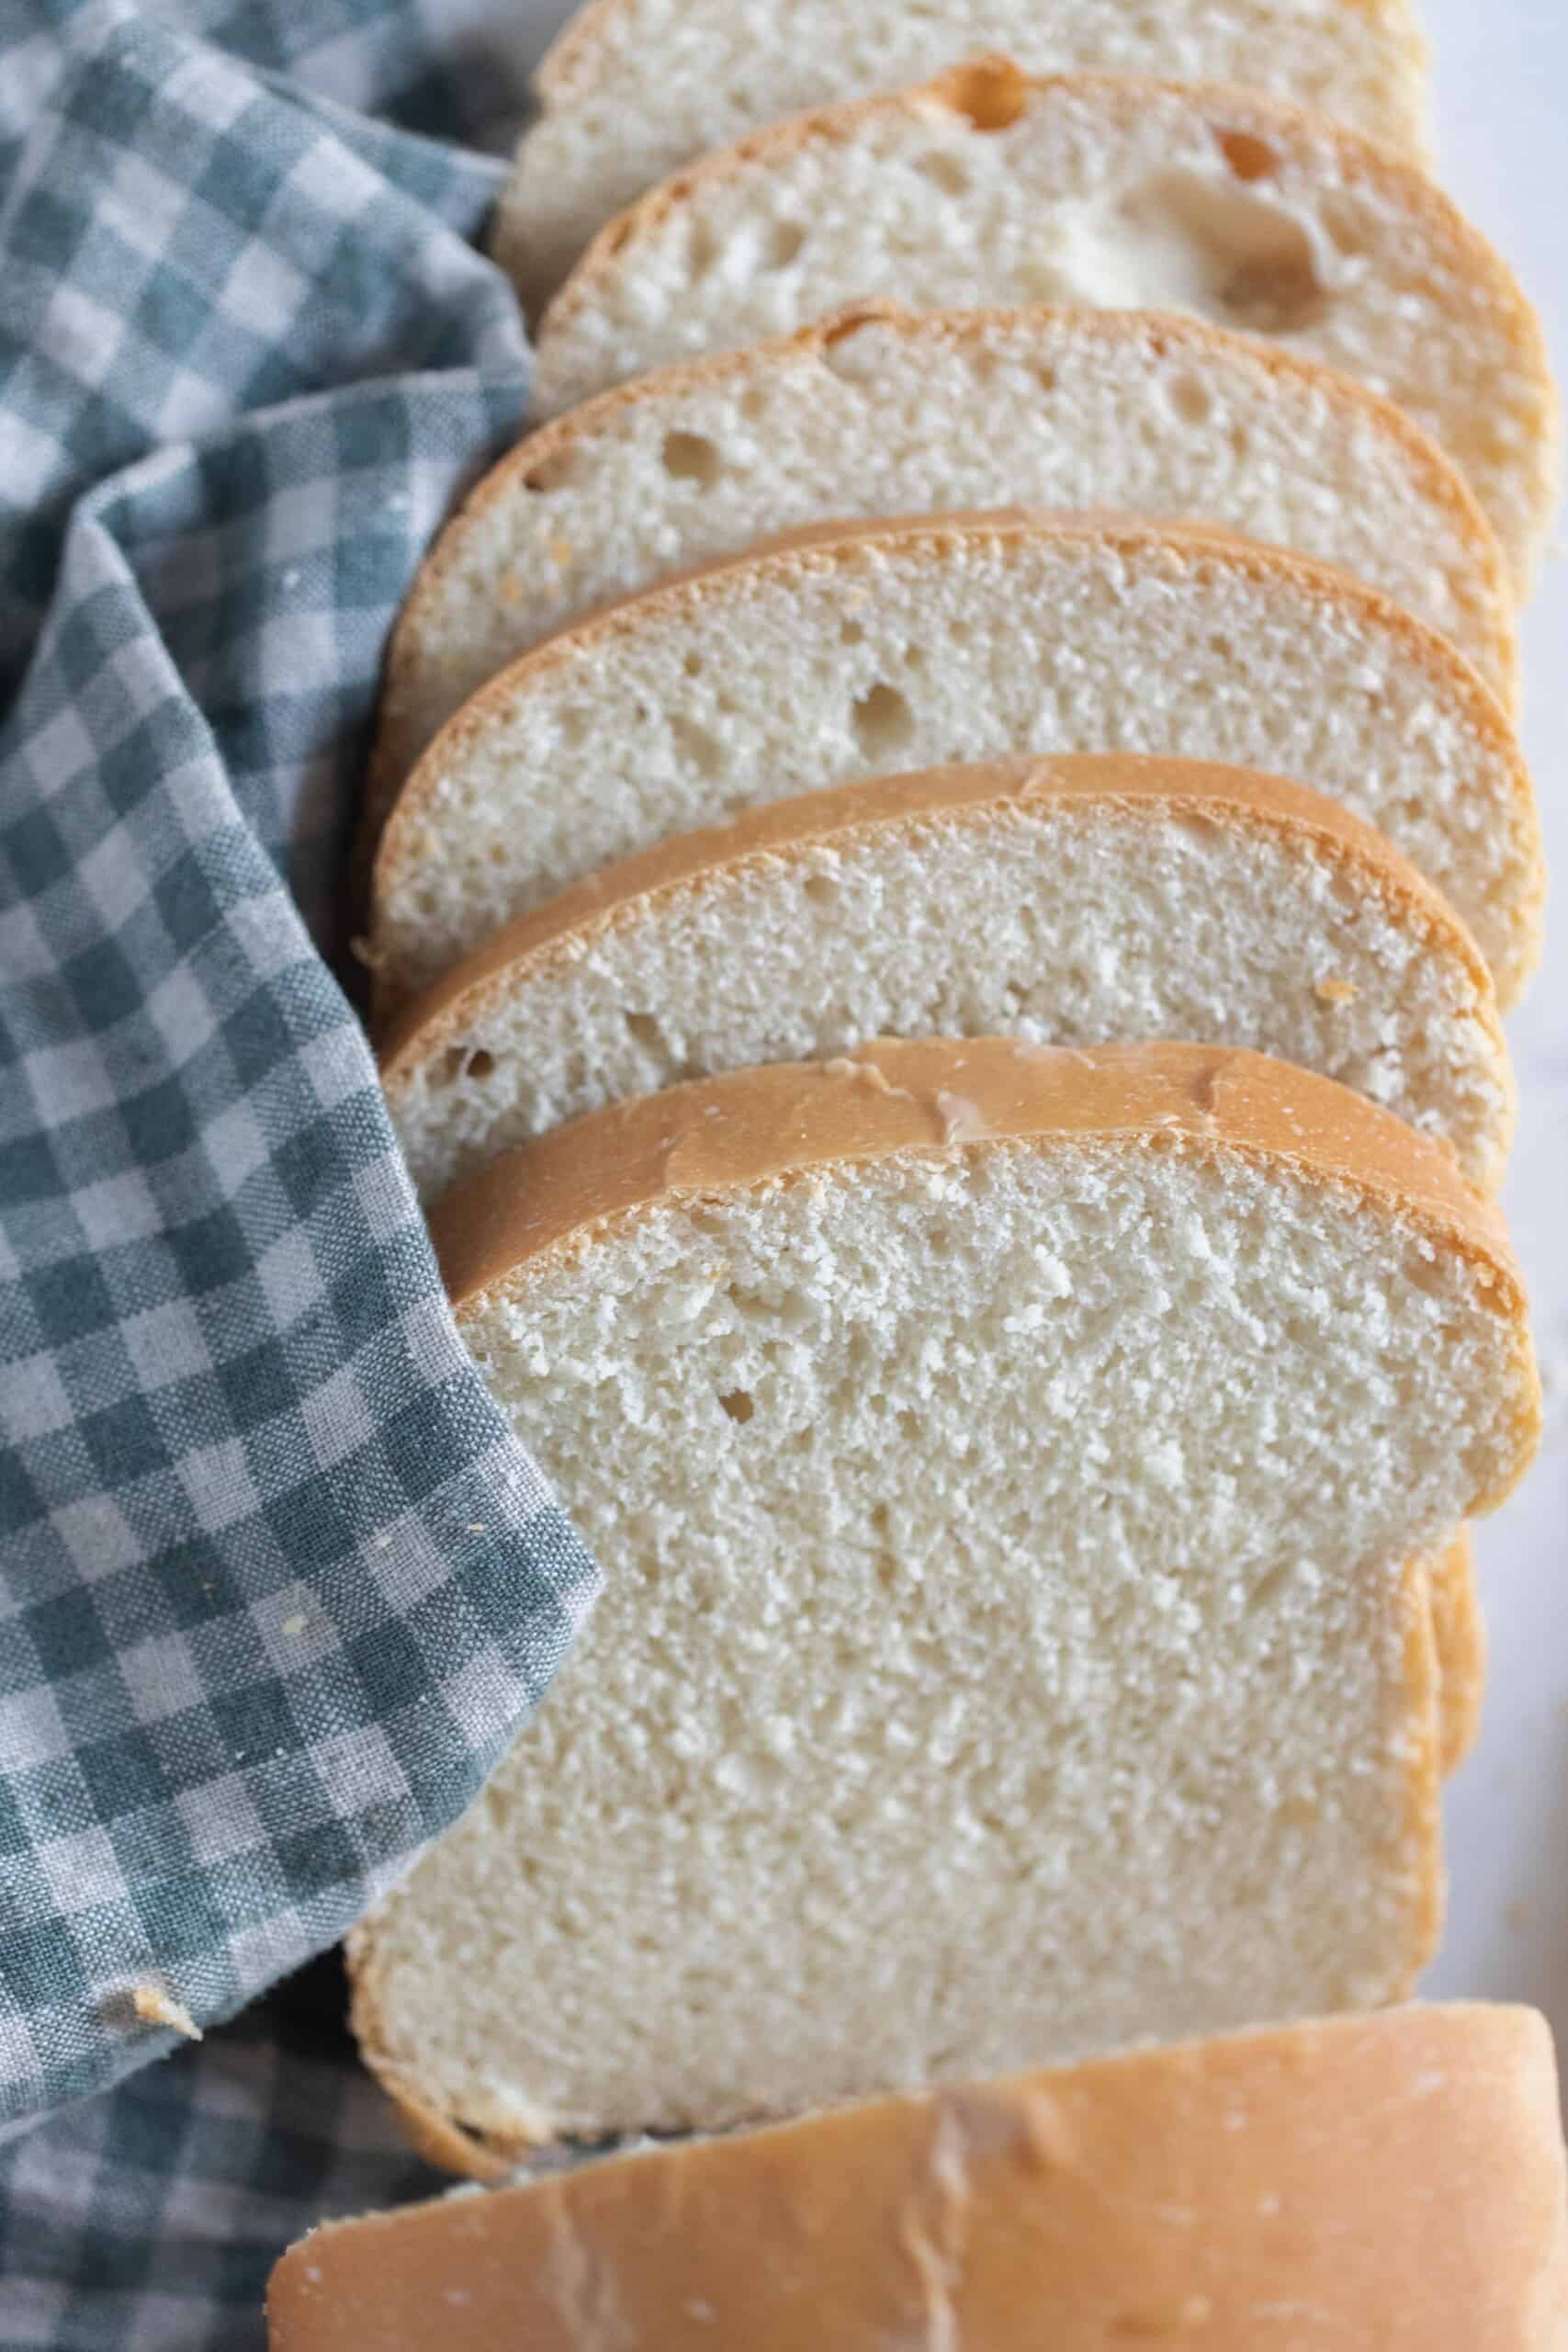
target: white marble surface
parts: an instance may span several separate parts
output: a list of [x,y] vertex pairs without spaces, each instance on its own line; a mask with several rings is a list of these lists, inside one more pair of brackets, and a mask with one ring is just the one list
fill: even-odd
[[[1452,1888],[1449,1938],[1428,1990],[1531,1999],[1547,2009],[1568,2052],[1568,908],[1558,892],[1546,963],[1529,1001],[1512,1023],[1523,1093],[1522,1128],[1507,1199],[1532,1288],[1548,1394],[1547,1446],[1526,1489],[1480,1532],[1480,1559],[1493,1645],[1492,1679],[1483,1744],[1450,1792],[1449,1820]],[[1568,7],[1558,0],[1426,0],[1438,90],[1440,160],[1450,190],[1510,258],[1546,316],[1560,375],[1568,379],[1568,158],[1562,126],[1568,97]],[[1568,878],[1568,559],[1551,561],[1527,623],[1527,741],[1540,788],[1554,870]],[[557,0],[520,0],[530,43],[539,49],[569,10]]]

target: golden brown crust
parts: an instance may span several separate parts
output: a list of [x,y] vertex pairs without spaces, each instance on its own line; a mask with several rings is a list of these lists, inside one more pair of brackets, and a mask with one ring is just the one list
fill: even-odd
[[691,885],[709,888],[762,858],[777,858],[852,832],[899,832],[932,816],[990,821],[1011,808],[1061,806],[1201,820],[1296,838],[1355,877],[1357,891],[1378,898],[1405,925],[1461,963],[1477,995],[1476,1013],[1502,1057],[1506,1050],[1485,960],[1458,916],[1383,836],[1340,804],[1281,778],[1223,765],[1125,754],[1083,754],[961,765],[840,786],[748,809],[729,824],[671,840],[597,873],[493,934],[481,948],[409,1003],[389,1025],[379,1065],[389,1093],[452,1035],[547,962],[575,954],[584,940],[638,920],[650,905]]
[[1441,1769],[1445,1779],[1457,1771],[1474,1750],[1482,1728],[1489,1642],[1476,1581],[1473,1539],[1467,1529],[1429,1563],[1430,1607],[1438,1667]]
[[1551,2034],[1533,2012],[1476,2006],[1405,2009],[1124,2054],[1069,2069],[857,2106],[755,2132],[635,2153],[510,2188],[324,2226],[292,2249],[275,2270],[267,2300],[273,2352],[583,2352],[612,2338],[672,2352],[795,2352],[807,2342],[841,2352],[942,2342],[1001,2352],[1110,2352],[1134,2340],[1224,2352],[1336,2352],[1351,2342],[1397,2352],[1560,2352],[1568,2321],[1563,2155]]
[[453,1189],[432,1213],[431,1232],[459,1322],[479,1310],[486,1294],[533,1259],[584,1246],[596,1231],[661,1200],[751,1188],[825,1166],[895,1155],[1059,1142],[1233,1154],[1293,1170],[1326,1185],[1347,1185],[1473,1263],[1494,1310],[1515,1325],[1517,1373],[1517,1458],[1496,1491],[1473,1498],[1467,1513],[1495,1508],[1522,1473],[1540,1431],[1540,1396],[1522,1280],[1500,1212],[1463,1180],[1449,1154],[1385,1111],[1332,1081],[1244,1049],[1163,1043],[1064,1050],[991,1039],[878,1041],[827,1064],[778,1064],[698,1081],[592,1114],[503,1156]]
[[382,820],[409,764],[387,713],[403,682],[419,666],[421,632],[473,525],[522,484],[564,462],[585,439],[626,410],[791,364],[818,362],[833,344],[869,321],[912,342],[961,345],[992,333],[1073,334],[1085,343],[1115,343],[1163,358],[1172,348],[1315,390],[1351,417],[1374,424],[1420,475],[1425,494],[1446,513],[1474,560],[1476,613],[1484,618],[1490,674],[1510,712],[1518,705],[1518,659],[1511,594],[1500,544],[1463,476],[1430,437],[1400,409],[1352,379],[1314,360],[1204,322],[1157,311],[982,309],[913,313],[879,300],[853,307],[776,341],[682,363],[611,389],[525,435],[476,486],[442,531],[419,570],[395,626],[386,659],[380,724],[366,787],[366,820],[372,833]]
[[[1493,691],[1451,643],[1372,588],[1327,564],[1195,522],[1088,514],[1067,516],[1009,510],[809,526],[740,556],[715,560],[620,600],[541,641],[469,699],[434,740],[400,789],[383,831],[375,863],[374,902],[378,908],[400,863],[418,863],[427,805],[437,798],[443,772],[552,671],[622,637],[665,628],[715,598],[733,602],[778,577],[805,576],[874,561],[889,547],[938,562],[962,557],[967,548],[1022,547],[1039,539],[1146,554],[1180,571],[1217,563],[1250,580],[1280,582],[1392,634],[1404,655],[1488,744],[1508,773],[1520,819],[1536,830],[1533,786],[1508,719]],[[1532,902],[1521,910],[1521,925],[1534,927],[1545,889],[1545,869],[1538,846]]]

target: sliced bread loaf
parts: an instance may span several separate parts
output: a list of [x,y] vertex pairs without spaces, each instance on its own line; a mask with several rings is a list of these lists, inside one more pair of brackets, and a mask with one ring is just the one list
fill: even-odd
[[1511,595],[1495,538],[1459,472],[1398,409],[1314,364],[1195,321],[1127,311],[1048,311],[901,313],[873,308],[770,345],[673,368],[604,395],[525,439],[479,486],[423,565],[393,636],[380,714],[376,798],[385,804],[444,720],[485,680],[552,630],[681,568],[739,551],[784,529],[827,520],[1028,503],[1043,509],[1190,515],[1340,564],[1452,637],[1511,705],[1517,683]]
[[747,1065],[831,1056],[874,1036],[1013,1035],[1057,1046],[1166,1037],[1250,1046],[1349,1083],[1450,1146],[1472,1182],[1498,1183],[1511,1135],[1514,1088],[1490,979],[1477,948],[1444,902],[1382,838],[1337,804],[1269,776],[1169,761],[1088,756],[881,779],[759,807],[724,830],[678,839],[592,878],[503,931],[404,1011],[385,1043],[381,1078],[420,1197],[428,1201],[501,1151],[603,1104]]
[[1218,9],[1199,0],[1134,10],[1116,0],[953,0],[936,8],[910,0],[602,0],[581,11],[546,58],[535,80],[542,112],[525,136],[497,219],[494,251],[531,308],[552,290],[597,230],[647,188],[706,150],[802,108],[921,78],[978,51],[1003,50],[1033,73],[1088,68],[1243,84],[1315,106],[1393,146],[1426,152],[1428,106],[1425,55],[1410,0],[1247,0]]
[[953,761],[1063,751],[1130,751],[1218,760],[1283,774],[1333,796],[1386,832],[1474,931],[1506,1006],[1517,995],[1537,956],[1542,881],[1534,798],[1507,720],[1488,688],[1448,642],[1359,582],[1303,559],[1181,523],[1005,514],[824,527],[645,593],[552,639],[482,689],[434,741],[400,796],[382,835],[374,877],[371,956],[384,1009],[448,968],[498,926],[610,860],[758,804],[822,786]]
[[1007,63],[979,63],[897,95],[835,107],[757,133],[652,192],[602,235],[551,306],[540,329],[536,399],[546,415],[667,361],[781,334],[851,301],[888,295],[919,311],[976,301],[1173,309],[1265,336],[1356,377],[1404,407],[1462,467],[1493,522],[1522,588],[1551,516],[1556,483],[1556,404],[1541,327],[1505,264],[1423,173],[1320,118],[1240,90],[1089,76],[1028,80]]
[[1568,2336],[1564,2158],[1551,2038],[1543,2019],[1527,2009],[1456,2005],[1282,2028],[1177,2047],[1139,2049],[1071,2068],[901,2098],[729,2137],[614,2155],[536,2182],[326,2225],[291,2250],[274,2273],[267,2302],[273,2352],[610,2352],[635,2346],[662,2352],[889,2352],[897,2346],[1007,2352],[1123,2352],[1130,2343],[1213,2352],[1558,2352]]
[[1498,1217],[1441,1150],[1347,1090],[1261,1057],[1179,1045],[1069,1052],[998,1040],[878,1044],[848,1061],[739,1072],[592,1115],[494,1163],[441,1204],[432,1226],[467,1345],[607,1571],[607,1590],[560,1680],[473,1806],[355,1934],[355,2026],[373,2068],[490,2160],[559,2137],[719,2126],[886,2088],[1401,1996],[1431,1950],[1439,1907],[1437,1708],[1427,1571],[1407,1563],[1508,1491],[1535,1444],[1540,1406],[1519,1280]]

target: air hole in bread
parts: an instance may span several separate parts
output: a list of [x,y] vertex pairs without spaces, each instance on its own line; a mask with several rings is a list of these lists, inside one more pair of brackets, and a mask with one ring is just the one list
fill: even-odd
[[743,1389],[737,1389],[721,1395],[718,1401],[725,1413],[738,1425],[744,1426],[753,1419],[755,1411],[755,1401],[750,1393]]
[[494,1057],[488,1049],[477,1048],[466,1055],[464,1065],[464,1074],[466,1078],[482,1080],[493,1074],[496,1065]]
[[670,724],[671,738],[680,759],[702,776],[710,778],[718,775],[723,763],[722,749],[716,739],[696,722],[679,712],[671,714]]
[[1167,397],[1172,412],[1184,423],[1196,427],[1205,425],[1212,419],[1213,404],[1213,394],[1200,378],[1184,373],[1174,378],[1167,386]]
[[967,194],[972,185],[970,174],[963,157],[937,148],[916,159],[916,168],[930,181],[946,193],[956,197]]
[[688,269],[694,285],[700,283],[713,270],[720,257],[720,245],[705,218],[687,208],[688,217]]
[[1043,363],[1034,369],[1035,380],[1040,390],[1047,395],[1054,395],[1059,388],[1059,376],[1057,368],[1052,364]]
[[547,495],[566,484],[575,470],[574,456],[563,452],[554,457],[542,459],[532,465],[522,478],[523,488],[531,495]]
[[825,907],[836,903],[840,894],[838,884],[832,876],[825,874],[817,874],[807,877],[803,886],[805,898],[813,904]]
[[859,621],[852,617],[847,617],[840,625],[840,640],[841,644],[852,647],[863,642],[865,635],[864,628]]
[[[1184,307],[1223,322],[1257,333],[1283,334],[1302,331],[1324,317],[1330,299],[1309,232],[1299,219],[1272,200],[1179,168],[1158,175],[1126,194],[1117,209],[1122,224],[1122,264],[1129,300]],[[1130,252],[1124,239],[1129,229],[1137,241]]]
[[762,259],[762,266],[772,269],[782,269],[790,266],[798,256],[807,241],[807,231],[804,223],[787,220],[778,220],[771,226]]
[[703,489],[710,488],[718,481],[723,469],[722,458],[716,446],[705,436],[673,429],[664,436],[660,451],[660,458],[665,471],[671,479],[690,481]]
[[629,1036],[657,1058],[668,1059],[668,1044],[661,1025],[656,1015],[626,1010],[623,1016],[626,1028]]
[[1234,177],[1246,184],[1252,184],[1273,176],[1279,169],[1279,155],[1269,143],[1253,134],[1235,130],[1221,130],[1216,132],[1217,143]]
[[1348,259],[1364,254],[1368,246],[1368,224],[1364,221],[1360,207],[1341,192],[1328,192],[1320,202],[1318,215],[1325,231],[1337,253]]
[[883,762],[908,742],[914,731],[914,717],[905,697],[884,681],[872,687],[854,704],[851,724],[862,755],[871,762]]
[[998,58],[976,61],[953,78],[948,99],[954,111],[966,117],[975,130],[984,133],[998,132],[1013,125],[1025,111],[1030,99],[1027,77],[1010,60]]
[[694,649],[686,652],[682,660],[682,673],[689,678],[698,678],[704,673],[705,662],[702,655]]

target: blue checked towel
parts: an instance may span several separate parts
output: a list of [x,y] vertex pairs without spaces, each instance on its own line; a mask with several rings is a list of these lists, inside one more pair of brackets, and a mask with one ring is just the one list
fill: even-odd
[[462,1351],[381,1103],[367,1044],[342,988],[344,851],[384,636],[420,553],[456,492],[517,430],[527,351],[510,290],[475,248],[498,166],[445,139],[487,140],[518,97],[499,70],[443,48],[412,0],[0,0],[0,2346],[79,2352],[255,2347],[269,2262],[313,2218],[406,2195],[425,2183],[309,1980],[176,2057],[159,2006],[211,2030],[324,1948],[460,1809],[550,1679],[593,1592],[596,1572]]

